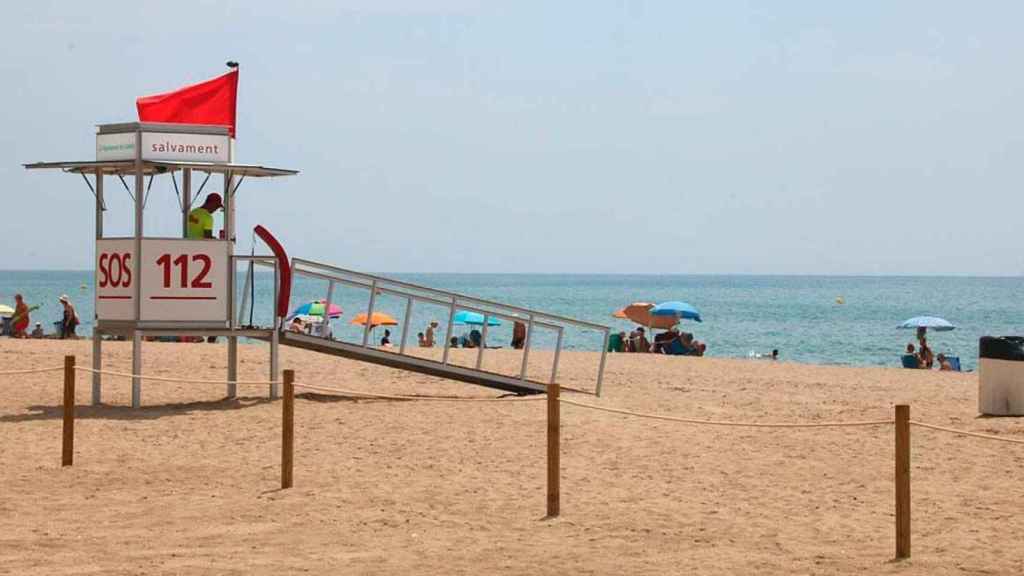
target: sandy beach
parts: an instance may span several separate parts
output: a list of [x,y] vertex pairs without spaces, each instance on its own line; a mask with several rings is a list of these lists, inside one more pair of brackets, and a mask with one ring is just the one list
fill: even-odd
[[[265,387],[244,387],[238,400],[224,400],[223,386],[153,382],[143,385],[143,409],[131,410],[128,381],[110,376],[104,385],[104,406],[90,407],[89,375],[78,374],[75,466],[60,468],[61,374],[0,377],[4,392],[0,400],[0,574],[567,574],[856,574],[1004,574],[1024,571],[1024,517],[1017,514],[1024,499],[1024,447],[913,428],[913,558],[894,563],[892,426],[790,430],[710,427],[634,418],[563,405],[562,516],[545,520],[545,405],[544,401],[430,402],[359,400],[304,394],[297,399],[295,488],[280,491],[280,402],[267,402]],[[568,392],[566,398],[637,411],[735,421],[792,422],[890,419],[894,403],[910,403],[914,420],[1024,439],[1024,420],[977,417],[977,375],[880,368],[827,367],[760,361],[637,355],[611,355],[602,399]],[[296,369],[297,381],[383,393],[496,397],[492,390],[284,348],[281,367]],[[226,353],[224,345],[146,343],[146,374],[223,380]],[[68,353],[89,366],[90,342],[0,340],[3,368],[57,366]],[[563,384],[591,387],[595,353],[577,352],[562,356]],[[266,349],[258,345],[241,346],[240,379],[266,380]],[[130,344],[109,342],[105,349],[106,369],[130,371]],[[511,350],[487,351],[493,369],[516,370],[520,357]]]

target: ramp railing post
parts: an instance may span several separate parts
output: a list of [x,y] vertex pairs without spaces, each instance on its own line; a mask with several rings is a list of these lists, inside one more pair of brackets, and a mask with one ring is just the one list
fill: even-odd
[[556,344],[553,361],[550,383],[553,384],[556,382],[559,363],[560,356],[563,340],[564,327],[559,326],[558,329]]
[[533,321],[534,319],[532,314],[528,316],[526,336],[523,348],[523,356],[520,375],[520,380],[526,380],[527,374],[529,352],[532,344]]
[[559,400],[560,388],[557,383],[548,384],[547,396],[547,517],[551,518],[556,517],[560,514],[560,404]]
[[407,302],[403,324],[402,332],[399,351],[400,355],[405,353],[406,345],[413,305],[413,300],[411,297],[407,297]]
[[[279,353],[280,335],[282,319],[276,315],[275,309],[275,317],[271,336],[270,351],[270,382],[277,382],[279,373]],[[278,385],[273,383],[269,385],[269,397],[272,401],[277,398],[279,392]]]
[[451,301],[449,312],[448,322],[446,330],[446,334],[443,352],[442,365],[448,365],[449,354],[454,327],[453,324],[457,303],[457,299],[453,297]]
[[[245,314],[246,308],[250,306],[250,295],[252,283],[254,282],[254,274],[255,260],[248,259],[248,269],[245,275],[245,279],[243,284],[242,299],[237,311],[236,317],[235,326],[245,326]],[[233,262],[232,266],[236,268],[238,256],[232,258]]]
[[910,452],[911,448],[910,427],[910,405],[896,405],[895,410],[895,491],[896,541],[896,559],[902,559],[909,558],[911,554],[911,502],[910,479]]
[[281,489],[287,489],[293,487],[294,412],[294,370],[284,370],[283,377],[284,393],[282,405],[282,450],[281,473]]
[[362,346],[366,347],[368,346],[369,338],[372,322],[372,315],[374,310],[376,291],[377,293],[377,281],[373,280],[371,283],[370,292],[370,296],[368,305],[366,322],[365,322]]
[[74,439],[75,399],[75,356],[69,355],[64,358],[63,417],[62,442],[62,466],[73,466]]
[[601,355],[598,372],[595,392],[596,396],[600,397],[602,388],[604,371],[605,367],[610,337],[610,332],[606,327],[604,330],[604,336]]
[[330,308],[332,300],[335,282],[333,281],[329,281],[328,288],[325,300],[324,313],[324,318],[322,324],[322,332],[321,336],[326,339],[329,339],[331,334],[330,327]]

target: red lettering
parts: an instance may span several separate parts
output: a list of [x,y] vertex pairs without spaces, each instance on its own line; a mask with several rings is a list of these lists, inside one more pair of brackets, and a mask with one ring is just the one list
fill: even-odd
[[[121,258],[117,253],[111,255],[108,266],[109,282],[112,287],[120,287],[122,280],[122,270],[123,268]],[[115,274],[115,263],[116,265],[116,277]]]
[[105,288],[108,284],[108,280],[107,261],[110,255],[106,253],[102,253],[99,258],[99,264],[98,268],[99,275],[98,284],[100,288]]
[[130,287],[132,282],[132,274],[131,267],[128,263],[131,261],[132,255],[131,253],[124,253],[122,256],[122,267],[124,274],[124,280],[121,286],[126,288]]
[[173,260],[174,264],[180,267],[180,285],[183,289],[188,286],[188,256],[185,254],[181,254]]
[[156,259],[156,264],[163,267],[163,288],[170,288],[170,276],[171,272],[170,267],[170,254],[165,254]]
[[196,254],[192,256],[193,262],[201,262],[203,266],[198,275],[192,280],[191,287],[194,288],[211,288],[213,283],[204,280],[209,272],[212,265],[211,259],[208,255],[202,254]]

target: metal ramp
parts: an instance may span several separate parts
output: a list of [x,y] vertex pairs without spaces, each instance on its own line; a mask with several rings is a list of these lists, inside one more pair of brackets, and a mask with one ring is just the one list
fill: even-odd
[[285,332],[280,335],[280,344],[403,370],[411,371],[431,376],[455,380],[496,389],[521,395],[544,393],[547,384],[529,380],[525,380],[494,373],[451,365],[446,365],[427,359],[394,353],[314,336]]
[[[521,395],[544,393],[548,384],[558,381],[559,359],[569,327],[579,333],[596,333],[602,350],[593,387],[587,391],[600,396],[609,337],[609,327],[601,325],[454,293],[296,258],[291,259],[291,294],[295,293],[296,284],[301,278],[326,281],[325,307],[329,308],[340,286],[366,292],[366,318],[372,318],[380,297],[387,295],[404,303],[404,314],[400,316],[401,331],[396,345],[386,348],[374,346],[371,340],[371,325],[361,328],[361,337],[354,343],[333,338],[329,331],[324,335],[312,335],[282,330],[276,335],[280,344],[351,359],[492,388]],[[525,327],[521,364],[517,375],[502,374],[482,369],[491,319],[508,321]],[[437,331],[445,333],[443,341],[438,340],[436,350],[441,349],[441,360],[410,352],[408,340],[410,321],[416,303],[431,305],[447,314],[447,323],[441,323]],[[461,312],[475,313],[483,316],[479,336],[483,345],[474,348],[473,367],[452,363],[451,342],[456,315]],[[528,378],[528,362],[539,330],[553,331],[554,343],[550,374],[544,381]]]

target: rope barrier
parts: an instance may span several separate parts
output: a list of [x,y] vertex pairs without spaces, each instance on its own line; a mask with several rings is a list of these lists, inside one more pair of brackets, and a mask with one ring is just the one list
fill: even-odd
[[76,370],[86,371],[96,374],[100,374],[130,378],[137,378],[145,380],[181,383],[227,385],[227,384],[246,385],[277,385],[282,383],[279,381],[232,381],[193,379],[174,378],[144,375],[139,375],[128,373],[104,370],[98,370],[82,366],[76,366]]
[[369,399],[385,399],[409,401],[451,401],[474,402],[495,401],[502,402],[536,400],[541,400],[546,398],[542,395],[513,398],[502,398],[498,397],[480,398],[428,396],[390,395],[356,391],[324,386],[295,383],[295,387],[314,391],[335,393]]
[[65,368],[62,366],[55,366],[57,367],[41,368],[20,370],[8,371],[4,371],[0,372],[0,376],[6,375],[10,375],[27,374],[49,372],[61,371]]
[[799,423],[771,423],[737,422],[698,419],[677,417],[637,412],[588,404],[566,399],[560,399],[561,403],[607,412],[644,418],[671,421],[684,423],[733,427],[764,428],[812,428],[835,427],[853,427],[887,425],[893,424],[894,420],[857,421],[845,422]]
[[1004,442],[1018,444],[1024,444],[1024,440],[1020,439],[1006,438],[993,435],[967,431],[943,427],[912,420],[909,424],[928,429],[960,435]]

